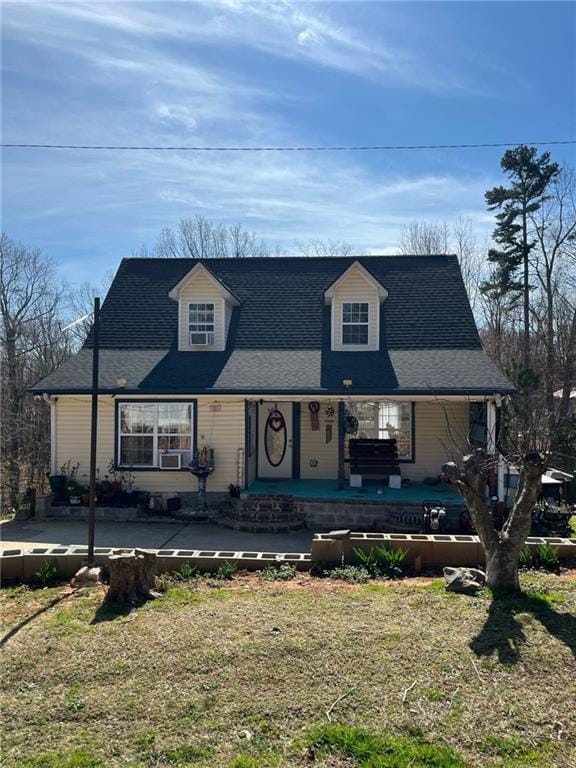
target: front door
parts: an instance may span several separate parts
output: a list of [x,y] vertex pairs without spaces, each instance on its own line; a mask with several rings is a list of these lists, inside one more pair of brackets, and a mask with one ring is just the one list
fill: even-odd
[[263,402],[259,407],[258,477],[264,479],[292,478],[292,403]]

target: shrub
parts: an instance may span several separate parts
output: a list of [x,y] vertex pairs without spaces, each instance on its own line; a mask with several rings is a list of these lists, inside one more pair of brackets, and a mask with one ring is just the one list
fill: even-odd
[[47,561],[44,561],[40,567],[35,573],[38,582],[41,586],[45,587],[54,582],[58,574],[58,569],[55,563]]
[[399,548],[392,548],[384,545],[371,548],[367,554],[363,549],[355,548],[354,553],[360,564],[364,568],[375,578],[381,577],[393,579],[403,577],[404,561],[407,554],[406,550]]
[[237,563],[225,561],[224,563],[220,565],[216,572],[215,577],[222,580],[231,580],[235,574],[237,570]]
[[521,550],[519,557],[519,567],[525,569],[531,569],[534,565],[534,560],[532,552],[529,548],[526,547]]
[[278,564],[267,564],[265,568],[260,573],[260,578],[267,581],[285,581],[292,580],[296,573],[296,569],[295,565],[288,563],[282,563]]
[[539,567],[546,571],[555,572],[559,570],[559,563],[558,548],[553,546],[546,542],[547,543],[540,544],[537,548],[537,556]]
[[174,573],[174,578],[179,581],[188,581],[193,579],[197,577],[198,573],[196,567],[192,566],[189,562],[184,562],[180,567],[178,571]]
[[365,583],[369,580],[371,575],[369,571],[363,566],[348,565],[346,566],[340,566],[324,571],[322,574],[330,578],[337,579],[353,583]]

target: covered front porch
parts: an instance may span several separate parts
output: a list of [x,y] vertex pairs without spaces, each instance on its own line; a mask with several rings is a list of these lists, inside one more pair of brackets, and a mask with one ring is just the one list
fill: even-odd
[[[316,485],[293,484],[292,489],[309,489],[314,496],[319,491],[332,497],[338,492],[360,493],[363,498],[372,494],[392,499],[397,485],[401,498],[424,482],[432,488],[440,476],[442,465],[474,445],[485,446],[491,454],[495,452],[497,413],[497,400],[484,396],[447,396],[415,395],[409,398],[396,396],[355,396],[316,399],[304,396],[277,400],[262,399],[245,401],[245,442],[242,490],[250,489],[255,482],[318,481]],[[359,463],[354,457],[361,442],[377,445],[392,444],[393,462],[382,461],[383,451]]]
[[[462,498],[455,488],[442,481],[441,466],[472,444],[486,444],[495,431],[495,403],[484,398],[455,397],[433,398],[420,395],[409,399],[382,396],[314,399],[305,397],[288,401],[259,400],[246,403],[246,452],[245,483],[233,512],[238,523],[250,530],[279,530],[305,526],[319,531],[340,528],[363,530],[418,532],[425,526],[425,508],[444,507],[447,528],[456,531],[465,530],[467,513]],[[392,445],[394,460],[381,462],[377,455],[359,464],[354,458],[355,449],[361,442],[375,444],[377,453],[381,445]]]

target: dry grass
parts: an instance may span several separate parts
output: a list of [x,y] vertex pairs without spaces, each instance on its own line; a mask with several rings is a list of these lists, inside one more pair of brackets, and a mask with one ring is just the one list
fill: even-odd
[[[4,767],[95,768],[99,766],[222,766],[228,768],[286,767],[349,768],[356,766],[442,766],[442,762],[419,762],[411,745],[425,742],[453,750],[461,766],[571,768],[575,765],[576,715],[576,586],[573,578],[540,575],[524,577],[532,597],[519,601],[490,601],[489,597],[467,598],[444,593],[439,582],[425,579],[353,585],[301,576],[292,581],[269,583],[244,575],[217,587],[204,581],[171,588],[163,598],[125,615],[97,614],[102,591],[66,594],[59,603],[41,612],[63,589],[3,590],[2,605],[6,631],[39,612],[4,644],[3,687]],[[366,763],[362,755],[382,736],[406,748],[406,763],[397,756]],[[327,724],[326,710],[344,693],[330,714],[332,721],[356,727],[317,735],[319,726]]]

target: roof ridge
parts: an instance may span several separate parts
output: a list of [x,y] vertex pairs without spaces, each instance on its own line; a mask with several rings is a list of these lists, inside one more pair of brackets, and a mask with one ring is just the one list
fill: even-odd
[[145,262],[182,262],[186,261],[205,262],[217,262],[244,261],[248,262],[261,261],[268,261],[276,259],[285,260],[321,261],[326,262],[332,260],[348,259],[352,260],[359,259],[376,259],[399,258],[405,259],[418,258],[457,258],[457,254],[453,253],[439,253],[435,254],[348,254],[324,256],[314,256],[292,255],[280,256],[276,255],[264,256],[232,257],[208,257],[204,258],[196,257],[140,257],[134,256],[126,257],[122,257],[121,263],[130,261]]

